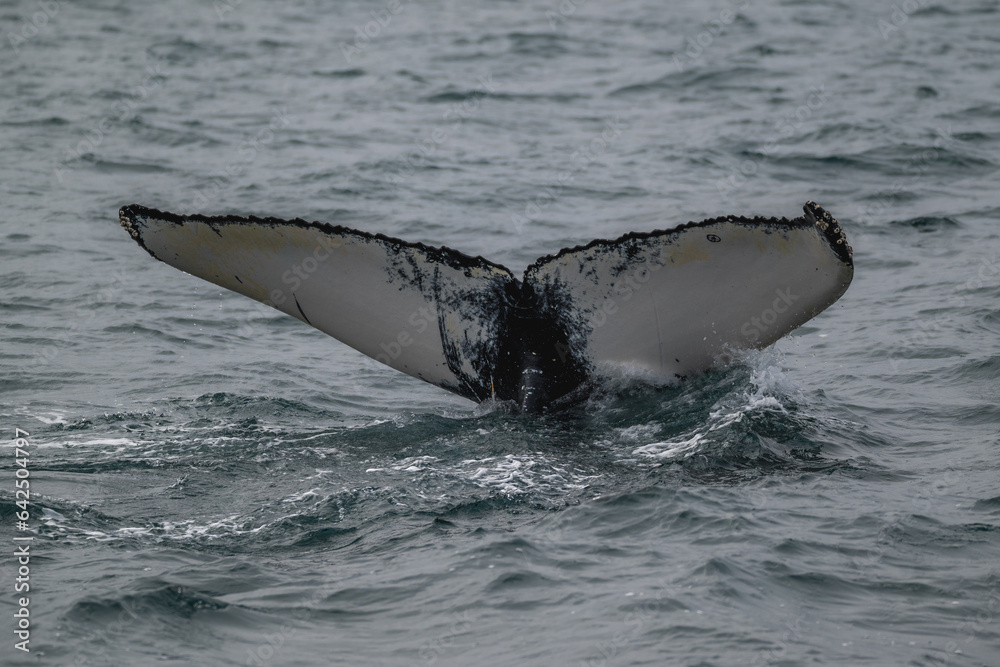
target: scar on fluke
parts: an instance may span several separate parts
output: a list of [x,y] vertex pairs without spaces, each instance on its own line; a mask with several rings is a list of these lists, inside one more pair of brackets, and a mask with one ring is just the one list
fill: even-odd
[[304,312],[295,294],[293,292],[293,298],[295,301],[296,306],[299,312],[302,316],[306,323],[312,325],[309,319]]
[[846,291],[853,277],[853,254],[840,224],[824,209],[809,201],[797,219],[725,216],[656,231],[628,233],[615,239],[599,239],[538,258],[518,278],[507,268],[478,256],[326,223],[258,217],[178,215],[136,205],[122,206],[118,219],[137,243],[156,259],[219,285],[230,274],[237,280],[223,285],[294,316],[386,365],[475,401],[494,399],[509,402],[528,413],[550,409],[578,396],[589,380],[622,367],[682,380],[717,366],[734,350],[765,347],[829,307]]

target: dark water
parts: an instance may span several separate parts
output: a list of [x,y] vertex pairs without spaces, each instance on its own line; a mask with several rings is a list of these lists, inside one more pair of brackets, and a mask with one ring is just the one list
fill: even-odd
[[[31,654],[13,649],[15,505],[13,447],[3,447],[0,663],[65,665],[1000,665],[1000,11],[996,2],[643,2],[285,2],[0,2],[0,323],[0,424],[12,443],[15,427],[31,433]],[[812,198],[840,217],[855,248],[856,280],[841,302],[772,349],[679,387],[657,387],[624,376],[569,413],[532,419],[472,404],[379,365],[300,323],[151,260],[116,223],[118,206],[134,202],[178,212],[236,213],[319,219],[482,254],[515,270],[560,247],[725,214],[795,215]]]

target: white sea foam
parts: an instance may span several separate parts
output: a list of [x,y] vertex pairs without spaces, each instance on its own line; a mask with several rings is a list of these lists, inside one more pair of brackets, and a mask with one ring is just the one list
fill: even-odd
[[[781,358],[780,353],[772,349],[741,353],[739,361],[750,365],[749,386],[743,386],[719,398],[711,409],[707,420],[693,429],[665,440],[652,442],[633,449],[631,453],[635,456],[659,460],[683,460],[709,448],[724,445],[729,429],[734,425],[740,423],[752,413],[769,412],[788,413],[782,399],[796,394],[798,390],[785,375],[778,364]],[[618,435],[627,441],[632,440],[652,425],[634,426],[624,430]]]
[[435,456],[417,456],[403,459],[391,466],[391,469],[398,471],[413,472],[417,472],[425,470],[438,460]]
[[540,453],[522,455],[508,454],[502,457],[492,457],[464,460],[455,474],[483,488],[487,488],[509,496],[521,494],[536,490],[564,492],[582,489],[602,476],[599,472],[574,468],[564,462],[558,462]]
[[666,441],[647,444],[632,451],[632,455],[661,459],[687,458],[696,452],[699,444],[705,439],[705,433],[690,433],[683,436]]

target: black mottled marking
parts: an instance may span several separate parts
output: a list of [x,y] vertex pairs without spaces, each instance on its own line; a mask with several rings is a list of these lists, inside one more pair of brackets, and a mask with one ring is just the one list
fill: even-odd
[[[491,398],[513,402],[524,412],[542,412],[555,400],[575,389],[586,377],[581,364],[567,346],[568,337],[553,318],[538,310],[533,292],[515,279],[495,281],[484,289],[468,289],[444,279],[439,270],[433,280],[439,317],[439,330],[448,367],[460,382],[455,392],[481,401]],[[448,322],[457,320],[471,325],[459,333],[449,331]]]
[[[543,281],[537,280],[537,276],[530,276],[526,273],[523,290],[523,308],[539,318],[531,328],[538,331],[537,338],[542,341],[543,349],[556,351],[557,366],[550,360],[548,369],[549,379],[562,385],[562,380],[554,370],[558,368],[571,381],[582,381],[592,370],[587,362],[586,349],[592,326],[589,320],[590,314],[575,306],[570,289],[563,282],[546,275]],[[559,392],[548,392],[553,398],[558,397]],[[567,392],[574,388],[561,386]],[[532,322],[525,316],[525,322]]]
[[706,238],[707,238],[707,240],[713,243],[717,243],[721,242],[722,239],[718,236],[714,234],[708,234]]
[[308,317],[307,317],[297,299],[296,295],[293,293],[292,295],[295,302],[298,310],[302,316],[305,321],[312,326],[310,321]]
[[[492,361],[495,357],[496,331],[496,320],[504,320],[504,303],[497,303],[493,309],[485,307],[483,289],[464,289],[443,278],[437,265],[430,280],[431,295],[437,306],[439,332],[447,365],[459,382],[458,393],[478,401],[488,400],[491,394]],[[459,322],[469,324],[457,333],[448,329],[449,319],[454,326],[456,315]],[[491,334],[484,338],[476,335],[484,329]],[[469,372],[464,368],[469,364],[474,372]],[[486,294],[494,291],[487,286]],[[471,327],[479,330],[470,332]]]
[[588,370],[582,357],[578,352],[582,347],[571,340],[570,330],[556,313],[547,308],[529,283],[522,283],[519,303],[508,320],[508,329],[504,343],[508,356],[514,363],[515,386],[508,385],[513,377],[508,376],[506,391],[515,393],[514,397],[522,411],[530,413],[540,412],[579,387],[588,378]]

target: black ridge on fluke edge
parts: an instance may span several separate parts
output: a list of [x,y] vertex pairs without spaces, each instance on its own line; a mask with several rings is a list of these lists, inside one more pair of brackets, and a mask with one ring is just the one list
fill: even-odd
[[[594,369],[579,341],[579,332],[570,331],[566,312],[573,308],[573,296],[557,285],[542,284],[534,278],[546,266],[567,255],[593,249],[621,250],[626,255],[645,241],[673,238],[688,229],[724,224],[776,230],[817,227],[841,262],[853,268],[852,251],[838,222],[826,211],[811,201],[804,205],[804,216],[796,219],[729,216],[688,223],[668,230],[629,233],[613,240],[599,239],[540,258],[527,267],[520,281],[507,269],[480,256],[473,257],[447,247],[435,247],[327,223],[257,217],[178,215],[133,204],[120,208],[119,221],[137,243],[154,257],[172,265],[183,250],[171,249],[177,257],[159,257],[143,238],[144,227],[151,220],[178,225],[194,222],[205,224],[221,237],[225,226],[252,225],[262,227],[314,229],[324,234],[382,245],[389,254],[412,258],[403,251],[416,251],[432,265],[444,266],[466,274],[480,269],[493,270],[498,277],[483,291],[472,293],[474,303],[458,303],[456,294],[442,294],[436,271],[419,273],[416,266],[393,267],[389,282],[404,277],[431,302],[436,305],[444,359],[458,382],[442,382],[438,385],[475,401],[494,399],[513,402],[524,412],[541,412],[581,388]],[[485,345],[454,338],[449,329],[444,309],[470,320],[493,322],[492,343]],[[294,292],[294,305],[304,321],[318,327],[307,315]],[[707,234],[710,243],[722,240],[714,234]],[[419,369],[405,371],[423,379]],[[242,287],[245,282],[238,276],[233,276]],[[200,276],[216,282],[218,278]]]

